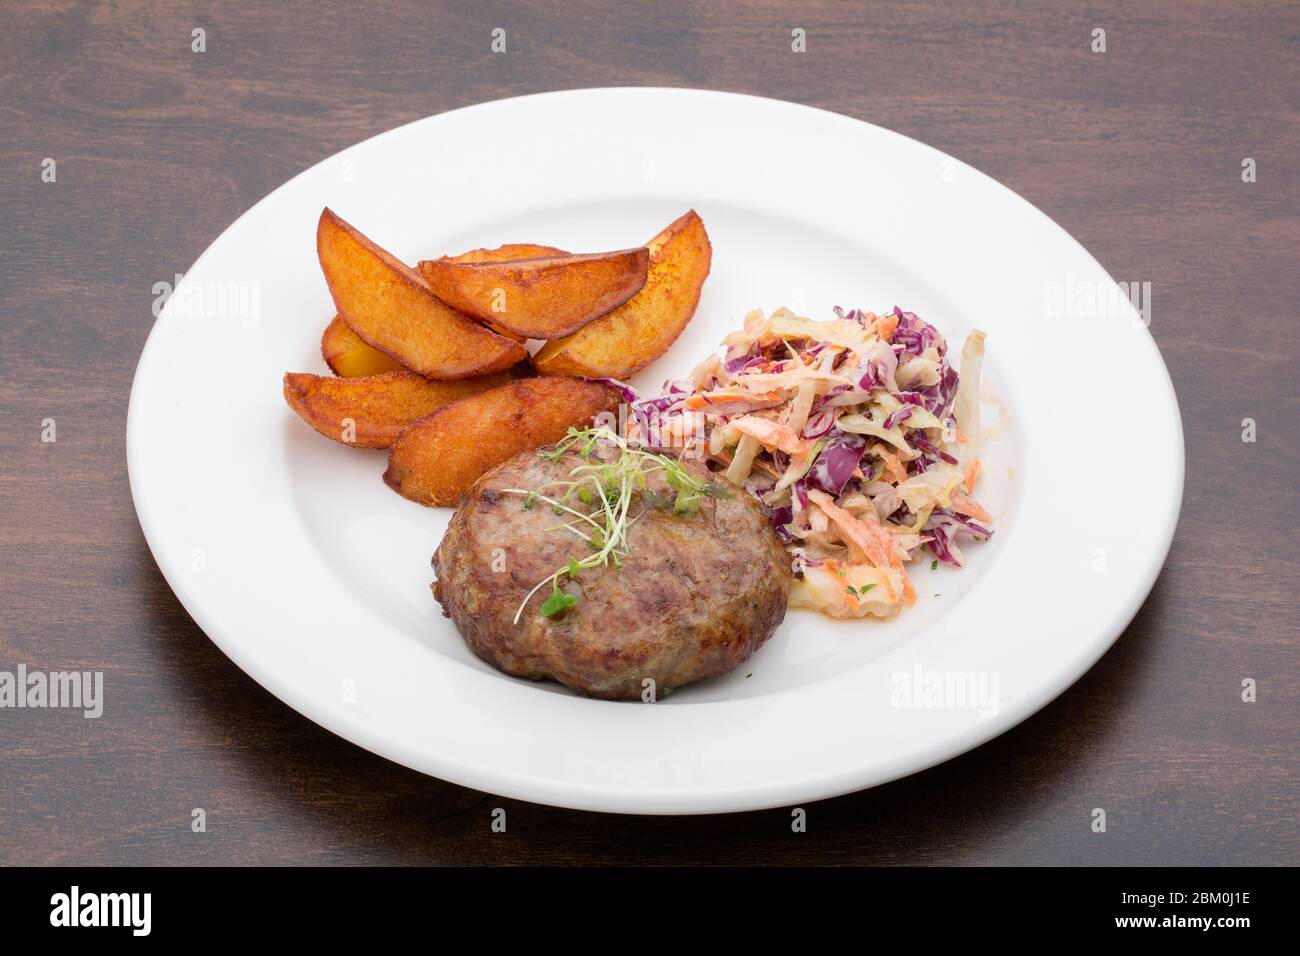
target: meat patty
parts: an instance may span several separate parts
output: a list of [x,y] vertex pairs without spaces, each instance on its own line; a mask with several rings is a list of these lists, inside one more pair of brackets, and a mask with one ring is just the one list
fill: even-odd
[[581,570],[576,583],[560,583],[579,601],[559,615],[546,617],[539,610],[552,589],[549,583],[530,599],[516,625],[514,616],[529,590],[559,569],[592,553],[591,546],[560,526],[566,520],[540,501],[526,510],[523,497],[503,489],[533,490],[547,482],[567,479],[572,468],[585,462],[573,451],[551,461],[535,450],[521,454],[483,476],[461,502],[432,561],[437,578],[432,591],[469,646],[481,658],[508,674],[533,679],[554,679],[583,694],[606,699],[640,699],[652,678],[657,697],[692,681],[728,674],[768,639],[784,617],[791,580],[789,559],[755,500],[694,461],[680,461],[687,471],[729,488],[731,497],[703,497],[695,514],[674,515],[668,488],[656,475],[630,505],[629,554],[618,569],[611,565]]

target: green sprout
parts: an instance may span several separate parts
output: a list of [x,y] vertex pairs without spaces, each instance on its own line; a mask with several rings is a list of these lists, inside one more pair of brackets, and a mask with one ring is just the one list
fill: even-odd
[[552,593],[541,607],[540,611],[543,616],[551,617],[561,613],[577,603],[577,597],[560,590],[557,578],[552,578],[553,589]]
[[[629,555],[628,531],[644,511],[630,517],[629,511],[637,492],[646,490],[648,477],[660,475],[674,493],[672,510],[677,516],[696,513],[704,497],[729,498],[733,495],[722,485],[691,474],[676,459],[633,446],[606,427],[570,428],[565,438],[553,448],[538,453],[547,462],[554,462],[573,450],[583,461],[569,471],[567,478],[550,481],[532,489],[503,489],[503,493],[523,495],[523,510],[529,510],[540,500],[556,514],[570,519],[551,530],[566,530],[587,543],[591,553],[578,560],[573,559],[530,589],[513,617],[517,625],[527,603],[549,583],[553,590],[540,609],[543,616],[554,617],[576,605],[579,595],[566,593],[559,586],[562,575],[574,582],[581,570],[612,565],[618,570]],[[598,442],[614,446],[619,453],[610,459],[592,458]],[[584,506],[590,510],[584,511],[573,505]]]

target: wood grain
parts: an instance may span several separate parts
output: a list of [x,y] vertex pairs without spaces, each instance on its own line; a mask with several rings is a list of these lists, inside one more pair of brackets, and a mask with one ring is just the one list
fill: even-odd
[[[0,711],[0,863],[1297,863],[1296,438],[1297,302],[1300,7],[1292,3],[1161,2],[1135,5],[1007,3],[662,3],[619,10],[577,0],[564,5],[280,4],[6,3],[0,33],[0,336],[3,454],[0,464],[0,667],[105,669],[110,694],[103,720],[66,712]],[[188,618],[157,571],[134,518],[124,461],[125,414],[133,370],[151,324],[152,284],[186,270],[208,243],[255,201],[310,164],[368,136],[432,113],[509,95],[599,85],[701,86],[800,101],[887,126],[961,158],[1025,196],[1079,239],[1115,277],[1153,283],[1153,330],[1179,394],[1187,438],[1187,489],[1179,532],[1157,587],[1115,648],[1078,684],[1034,718],[977,751],[904,781],[809,807],[808,833],[791,834],[788,810],[692,819],[599,816],[516,803],[422,777],[341,741],[283,706],[231,664]],[[1142,464],[1138,422],[1109,449],[1085,449],[1105,481]],[[1099,402],[1122,403],[1124,386],[1100,373]],[[508,54],[489,54],[489,32],[507,28]],[[1090,833],[1089,811],[1108,808],[1109,832]],[[490,810],[507,808],[508,834],[490,833]],[[1242,678],[1258,680],[1259,703],[1239,701]],[[789,52],[793,27],[807,29],[807,54]],[[1089,52],[1092,28],[1107,29],[1107,53]],[[207,29],[207,53],[190,52],[191,29]],[[193,807],[207,810],[208,833],[190,832]],[[1258,183],[1240,181],[1243,157],[1258,161]],[[57,419],[58,443],[39,441],[44,418]],[[40,181],[42,158],[57,159],[57,183]],[[1258,442],[1240,441],[1244,417],[1258,421]]]

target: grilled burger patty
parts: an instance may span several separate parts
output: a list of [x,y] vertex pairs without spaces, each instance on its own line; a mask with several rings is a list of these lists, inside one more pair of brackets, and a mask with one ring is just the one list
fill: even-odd
[[[579,597],[575,605],[552,618],[539,611],[551,591],[549,583],[530,599],[516,625],[514,617],[527,592],[558,569],[593,553],[587,544],[559,525],[573,516],[559,517],[543,502],[525,510],[523,496],[502,489],[535,489],[547,482],[567,479],[572,468],[585,462],[573,451],[549,461],[536,450],[522,453],[482,477],[461,502],[432,561],[437,578],[432,591],[471,649],[481,658],[510,675],[535,679],[552,678],[583,694],[606,699],[640,699],[645,678],[653,678],[657,696],[695,680],[728,674],[768,639],[784,617],[791,580],[789,560],[756,501],[740,489],[730,485],[731,498],[705,497],[694,514],[674,515],[667,487],[654,478],[630,506],[629,554],[618,569],[612,565],[581,570],[577,582],[563,583],[566,591]],[[680,461],[690,473],[722,484],[700,461]]]

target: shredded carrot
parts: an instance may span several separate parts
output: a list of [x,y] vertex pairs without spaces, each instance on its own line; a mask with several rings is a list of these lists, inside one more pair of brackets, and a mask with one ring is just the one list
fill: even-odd
[[786,400],[783,392],[775,391],[756,393],[741,389],[721,389],[688,396],[683,405],[690,410],[701,411],[712,410],[717,406],[729,403],[740,403],[752,406],[782,404]]
[[775,447],[788,454],[794,454],[799,451],[801,444],[799,437],[789,428],[776,422],[752,415],[746,415],[732,421],[730,425],[743,434],[752,436],[767,448]]
[[973,459],[968,466],[964,475],[963,482],[967,492],[973,493],[974,487],[981,468],[981,461],[978,459]]
[[891,313],[887,315],[878,317],[875,322],[875,332],[881,339],[887,342],[891,341],[898,324],[898,317]]
[[992,520],[988,512],[973,498],[960,492],[953,492],[950,497],[953,510],[979,521],[988,522]]
[[890,478],[900,483],[908,479],[907,472],[900,459],[881,444],[875,444],[872,450],[881,457],[885,464],[885,468]]
[[916,592],[910,580],[904,571],[903,577],[904,595],[904,603],[909,607],[914,606],[916,598]]
[[891,603],[896,603],[898,599],[897,593],[894,588],[887,574],[880,574],[880,582],[883,586],[888,598]]
[[892,567],[901,571],[902,563],[891,535],[880,524],[857,518],[836,505],[830,495],[818,489],[809,489],[808,495],[836,526],[847,542],[876,567]]

